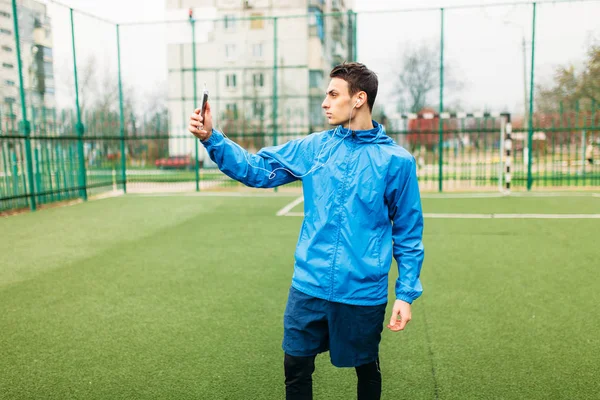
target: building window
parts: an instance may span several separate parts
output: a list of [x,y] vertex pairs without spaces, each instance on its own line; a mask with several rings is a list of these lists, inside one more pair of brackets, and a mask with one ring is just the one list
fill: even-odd
[[323,80],[324,74],[322,70],[310,70],[309,73],[309,82],[310,88],[321,88],[323,84]]
[[264,29],[264,19],[262,13],[252,13],[251,16],[252,17],[251,21],[250,28],[254,30],[259,30]]
[[229,118],[237,119],[238,115],[237,103],[230,103],[228,104],[226,104],[226,117]]
[[236,19],[234,15],[225,15],[224,18],[224,26],[225,30],[234,30],[236,21]]
[[2,28],[0,28],[0,33],[5,33],[3,34],[11,35],[12,33],[12,31],[8,29]]
[[9,63],[3,63],[2,65],[4,68],[11,69],[14,67],[13,64]]
[[226,77],[226,87],[231,88],[235,88],[237,85],[236,78],[236,74],[227,74]]
[[344,7],[344,2],[341,0],[332,0],[332,10],[335,11],[339,11],[343,9]]
[[264,103],[259,101],[257,101],[253,103],[253,113],[255,117],[260,119],[264,119],[264,115],[265,107]]
[[264,74],[262,73],[256,73],[254,74],[253,75],[253,86],[256,87],[264,87]]
[[311,126],[319,126],[323,125],[324,118],[324,114],[323,110],[321,106],[322,102],[322,98],[310,97],[310,107],[309,114],[310,122]]
[[236,45],[234,44],[226,44],[225,47],[225,53],[226,59],[231,60],[233,60],[236,56]]
[[319,37],[322,43],[324,40],[324,27],[323,12],[319,8],[313,7],[309,7],[308,12],[309,10],[309,29],[310,35],[314,37]]
[[45,62],[44,65],[44,75],[47,77],[53,77],[53,66],[51,63]]
[[4,11],[0,11],[0,16],[8,18],[12,17],[11,16],[11,14],[9,13]]
[[334,41],[341,41],[343,40],[344,28],[343,22],[339,21],[341,22],[333,22],[332,26],[332,30],[331,34]]
[[52,58],[53,54],[52,49],[53,48],[43,47],[43,57],[46,58]]
[[15,82],[11,80],[5,80],[5,84],[8,86],[15,86]]
[[263,56],[263,44],[261,43],[256,43],[252,45],[252,53],[253,57],[258,58],[262,58]]
[[11,47],[9,46],[4,45],[3,47],[2,45],[2,49],[7,52],[11,52],[13,51]]
[[16,101],[17,100],[13,97],[5,97],[4,100],[5,103],[15,103]]

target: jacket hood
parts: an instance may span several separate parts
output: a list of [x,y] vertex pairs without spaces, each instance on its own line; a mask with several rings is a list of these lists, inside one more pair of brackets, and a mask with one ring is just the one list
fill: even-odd
[[393,142],[391,138],[387,136],[385,130],[383,126],[374,120],[372,120],[374,128],[367,130],[351,130],[340,125],[335,128],[334,133],[339,136],[344,137],[351,137],[356,141],[360,143],[388,143]]

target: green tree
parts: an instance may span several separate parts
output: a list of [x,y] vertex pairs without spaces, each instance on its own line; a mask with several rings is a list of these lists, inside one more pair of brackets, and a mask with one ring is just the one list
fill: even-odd
[[582,68],[578,68],[573,64],[558,67],[555,71],[552,84],[547,86],[543,85],[538,85],[537,104],[539,111],[546,112],[555,112],[559,110],[562,103],[564,108],[574,108],[577,103],[581,110],[589,109],[592,103],[600,104],[600,43],[594,43],[588,50],[586,59]]

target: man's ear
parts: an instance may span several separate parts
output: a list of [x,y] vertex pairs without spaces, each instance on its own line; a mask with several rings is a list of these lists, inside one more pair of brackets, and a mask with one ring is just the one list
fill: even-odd
[[356,106],[357,108],[361,106],[366,103],[367,97],[367,96],[365,92],[359,92],[358,97],[356,104]]

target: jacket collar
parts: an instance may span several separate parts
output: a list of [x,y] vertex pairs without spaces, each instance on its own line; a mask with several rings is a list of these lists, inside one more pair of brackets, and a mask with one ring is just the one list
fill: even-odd
[[349,137],[359,142],[370,143],[378,143],[387,139],[387,136],[384,129],[382,125],[373,120],[372,121],[374,128],[366,130],[352,130],[345,128],[341,125],[337,126],[334,132],[338,135],[344,137]]

